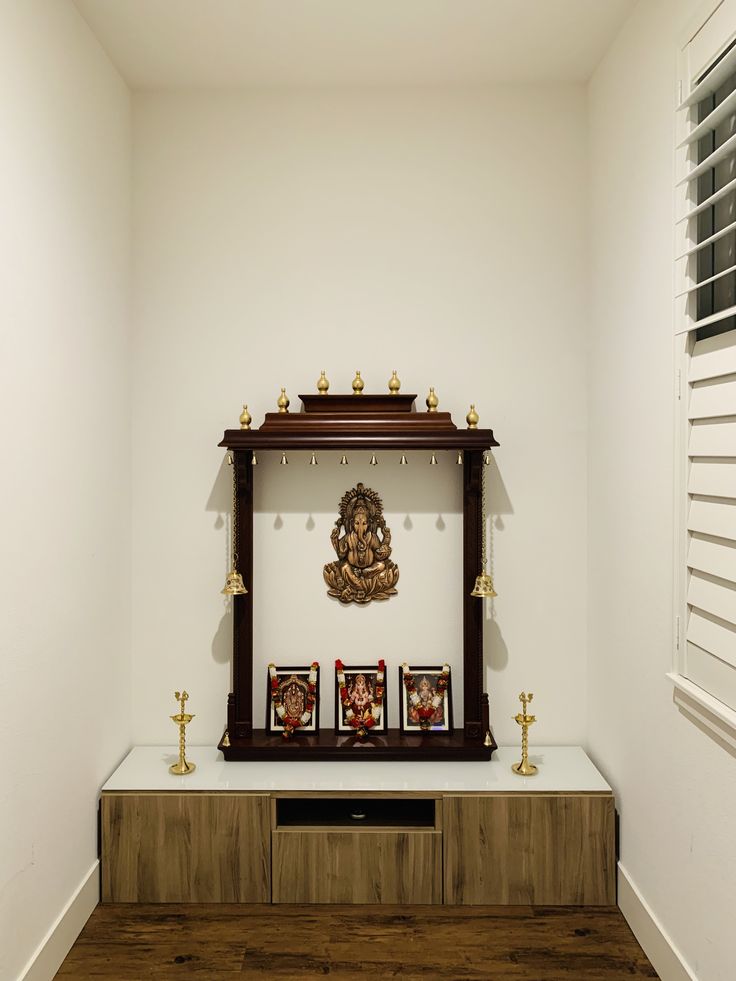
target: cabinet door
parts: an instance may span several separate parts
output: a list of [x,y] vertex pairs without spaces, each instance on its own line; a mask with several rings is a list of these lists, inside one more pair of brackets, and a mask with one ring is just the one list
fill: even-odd
[[444,868],[445,902],[449,904],[515,904],[610,905],[615,903],[614,803],[612,796],[576,795],[545,796],[516,794],[512,796],[465,797],[444,797]]
[[268,796],[193,793],[141,794],[103,794],[102,803],[102,901],[108,902],[270,902],[270,836]]
[[306,831],[275,830],[273,834],[273,901],[279,903],[302,903],[433,904],[442,902],[442,835],[440,831],[423,831],[401,832],[386,829],[380,832]]

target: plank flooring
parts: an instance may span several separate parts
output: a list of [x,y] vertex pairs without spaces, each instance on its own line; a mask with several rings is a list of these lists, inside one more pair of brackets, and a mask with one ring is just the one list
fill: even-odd
[[306,981],[328,978],[332,981],[374,981],[399,978],[403,981],[596,981],[627,981],[658,978],[617,907],[505,907],[353,906],[174,905],[110,904],[98,906],[56,976],[61,981],[138,981],[192,978],[196,981]]

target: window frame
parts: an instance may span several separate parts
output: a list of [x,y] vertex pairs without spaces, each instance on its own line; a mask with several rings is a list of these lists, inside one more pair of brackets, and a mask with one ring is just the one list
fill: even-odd
[[[736,747],[736,711],[710,692],[691,681],[686,675],[689,570],[688,566],[689,456],[690,421],[688,417],[689,369],[697,332],[676,333],[683,314],[682,304],[675,300],[673,306],[675,385],[674,544],[673,594],[674,600],[673,658],[672,669],[667,675],[673,685],[674,701],[685,713],[732,747]],[[707,0],[690,23],[682,38],[678,60],[678,106],[691,90],[691,80],[701,76],[736,40],[736,0]],[[687,223],[675,224],[674,257],[680,256],[690,243]],[[685,271],[674,259],[674,290],[675,296],[689,285]],[[677,112],[675,147],[686,134],[686,120],[683,112]],[[682,214],[687,192],[686,184],[681,193],[675,192],[674,221]],[[675,184],[684,176],[683,165],[686,154],[675,151]]]

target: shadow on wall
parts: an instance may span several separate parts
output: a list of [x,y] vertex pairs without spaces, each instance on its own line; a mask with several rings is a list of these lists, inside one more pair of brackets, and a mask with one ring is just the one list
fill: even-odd
[[[490,572],[495,585],[496,579],[496,571],[494,557],[494,545],[505,529],[504,515],[513,514],[513,508],[495,457],[492,454],[490,464],[486,470],[486,495],[489,512],[487,548]],[[497,672],[505,669],[509,660],[508,649],[496,616],[496,601],[492,599],[485,602],[485,615],[483,660],[485,667]]]
[[229,598],[223,597],[225,609],[212,640],[211,651],[213,660],[219,664],[226,664],[230,662],[232,653],[233,619],[233,611],[232,602]]

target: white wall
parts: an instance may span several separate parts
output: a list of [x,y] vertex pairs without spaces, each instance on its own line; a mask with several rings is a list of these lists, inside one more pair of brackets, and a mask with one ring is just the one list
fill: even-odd
[[[523,687],[539,690],[538,742],[578,743],[585,736],[586,462],[584,315],[585,221],[585,103],[583,87],[514,87],[481,90],[269,91],[207,94],[137,94],[134,103],[134,231],[133,574],[134,738],[137,743],[173,742],[172,690],[186,685],[197,717],[189,730],[192,742],[210,743],[222,735],[229,678],[231,621],[220,591],[226,569],[226,514],[230,505],[230,479],[217,444],[225,428],[237,427],[241,401],[248,401],[257,427],[285,384],[296,408],[298,392],[313,391],[320,369],[326,368],[333,392],[348,391],[355,369],[361,369],[369,391],[383,391],[393,368],[422,404],[430,384],[461,425],[471,400],[502,442],[489,496],[497,516],[495,533],[496,619],[488,625],[488,683],[497,738],[516,741],[516,696]],[[355,459],[346,469],[325,458],[313,474],[303,461],[260,468],[254,592],[260,660],[294,664],[318,653],[325,669],[327,706],[331,704],[333,659],[348,643],[388,660],[392,673],[408,651],[431,661],[458,656],[460,606],[457,470],[447,457],[437,469],[415,454],[405,470],[386,458],[374,469]],[[398,597],[378,609],[340,609],[325,597],[321,566],[331,559],[328,532],[343,490],[360,478],[383,493],[402,574]]]
[[677,41],[697,2],[642,0],[591,81],[589,103],[591,182],[591,271],[592,297],[589,374],[590,439],[589,444],[589,749],[614,787],[621,816],[621,864],[699,981],[730,981],[734,975],[732,892],[736,874],[736,841],[733,834],[736,788],[733,754],[677,709],[666,673],[672,666],[673,500],[673,179]]
[[3,517],[0,593],[3,607],[0,659],[0,741],[3,768],[0,795],[0,979],[15,979],[96,861],[96,799],[99,786],[130,745],[129,618],[130,454],[127,317],[130,194],[130,99],[126,88],[72,5],[56,0],[0,2],[0,270],[0,438],[3,454],[0,507]]

